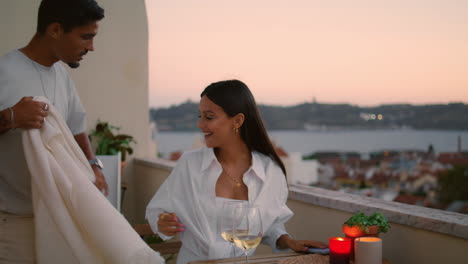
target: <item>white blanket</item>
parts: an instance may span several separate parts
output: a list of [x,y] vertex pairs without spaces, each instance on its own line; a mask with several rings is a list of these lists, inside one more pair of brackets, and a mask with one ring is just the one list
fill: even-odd
[[153,264],[164,263],[163,259],[158,252],[154,251],[146,245],[126,220],[105,198],[93,184],[94,174],[86,158],[65,123],[52,105],[43,97],[38,97],[33,100],[49,103],[50,109],[42,128],[38,129],[25,130],[22,135],[23,144],[28,166],[31,173],[36,242],[36,256],[39,264],[69,263],[96,264],[101,263],[144,264]]

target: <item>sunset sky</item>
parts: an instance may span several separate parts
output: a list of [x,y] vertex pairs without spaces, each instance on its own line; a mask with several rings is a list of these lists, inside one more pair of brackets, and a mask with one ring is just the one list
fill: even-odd
[[322,103],[346,103],[368,106],[390,103],[407,103],[416,104],[429,103],[468,102],[468,0],[202,0],[147,0],[150,36],[150,107],[165,107],[191,99],[198,102],[200,92],[209,84],[216,81],[235,78],[243,81],[250,87],[258,103],[280,105],[289,105],[316,100]]

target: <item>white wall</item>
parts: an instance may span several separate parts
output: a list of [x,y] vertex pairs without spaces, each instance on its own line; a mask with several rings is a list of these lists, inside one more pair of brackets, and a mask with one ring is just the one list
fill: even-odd
[[105,120],[122,127],[122,132],[131,134],[137,138],[136,156],[148,156],[147,148],[150,135],[148,120],[148,39],[146,14],[143,0],[133,1],[117,0],[100,0],[99,2],[105,10],[105,18],[101,21],[98,35],[95,39],[95,51],[88,54],[83,61],[80,69],[71,71],[84,104],[89,114],[87,127],[92,128],[95,124],[97,119]]
[[[95,39],[95,52],[90,52],[83,60],[80,68],[70,71],[77,87],[78,92],[88,113],[88,129],[92,129],[95,125],[97,119],[108,121],[112,124],[122,128],[121,132],[133,135],[138,143],[135,147],[135,156],[142,157],[154,157],[157,153],[151,153],[151,149],[148,107],[148,27],[144,0],[98,0],[99,4],[105,9],[105,18],[101,21],[98,35]],[[0,47],[0,55],[13,49],[25,46],[29,41],[35,32],[39,0],[1,0],[0,5],[0,32],[1,36]],[[132,181],[129,176],[133,169],[131,159],[123,174],[123,181],[128,183],[129,188],[125,196],[126,200],[123,205],[123,211],[131,219],[133,214]]]
[[0,33],[1,37],[0,46],[0,53],[1,55],[13,49],[25,46],[32,36],[36,29],[37,9],[39,5],[39,1],[29,0],[14,1],[8,0],[2,0],[0,3]]

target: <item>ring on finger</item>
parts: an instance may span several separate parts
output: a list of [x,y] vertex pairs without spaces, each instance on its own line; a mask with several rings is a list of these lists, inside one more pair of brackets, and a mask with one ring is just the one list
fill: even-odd
[[48,111],[49,109],[49,105],[46,103],[43,108],[45,110],[43,111]]

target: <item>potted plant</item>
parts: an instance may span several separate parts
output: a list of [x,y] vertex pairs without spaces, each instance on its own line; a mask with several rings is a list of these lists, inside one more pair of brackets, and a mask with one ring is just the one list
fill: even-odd
[[361,212],[358,212],[349,218],[343,225],[343,231],[346,236],[351,238],[355,238],[365,236],[378,236],[379,233],[386,233],[391,227],[386,218],[382,213],[378,212],[368,216]]
[[[106,122],[98,121],[95,128],[90,135],[90,140],[95,144],[96,148],[95,155],[115,155],[119,152],[121,152],[122,167],[125,162],[127,154],[133,154],[133,149],[131,146],[132,143],[136,143],[132,136],[124,134],[116,134],[120,129],[119,127],[113,126]],[[96,141],[92,140],[95,139]]]

